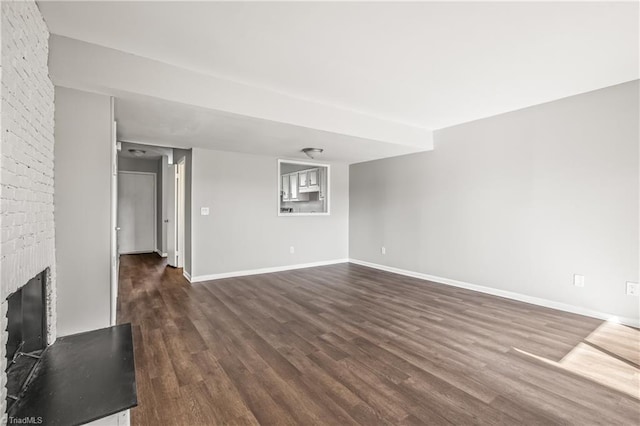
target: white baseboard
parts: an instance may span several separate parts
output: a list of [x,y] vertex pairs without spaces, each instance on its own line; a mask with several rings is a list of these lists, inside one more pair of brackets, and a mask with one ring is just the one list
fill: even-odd
[[215,274],[195,276],[189,281],[193,283],[198,282],[244,276],[271,273],[299,269],[323,266],[349,262],[349,259],[335,259],[333,260],[323,261],[301,264],[290,265],[274,267],[263,268],[250,270],[246,270]]
[[626,317],[622,317],[612,314],[596,311],[582,307],[513,292],[493,288],[450,279],[426,274],[397,268],[350,258],[348,262],[397,274],[466,289],[528,303],[558,310],[600,319],[612,321],[635,327],[640,327],[640,319]]
[[164,258],[165,258],[169,255],[167,253],[161,252],[162,251],[156,249],[155,252],[156,253],[160,256]]
[[191,283],[192,281],[190,274],[183,268],[183,275],[185,279]]
[[154,249],[149,249],[147,250],[140,250],[125,252],[120,252],[117,254],[121,255],[125,255],[144,254],[148,254],[156,252]]

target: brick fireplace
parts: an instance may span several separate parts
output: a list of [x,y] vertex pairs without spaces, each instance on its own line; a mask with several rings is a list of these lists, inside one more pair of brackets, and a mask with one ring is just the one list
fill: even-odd
[[[2,40],[0,60],[1,99],[0,108],[0,329],[7,330],[8,297],[45,270],[44,294],[47,344],[55,341],[56,307],[56,280],[54,226],[54,164],[53,160],[54,144],[54,87],[48,75],[48,30],[35,2],[1,1],[1,15]],[[6,383],[7,332],[3,332],[0,344],[0,413],[4,424],[6,407]]]

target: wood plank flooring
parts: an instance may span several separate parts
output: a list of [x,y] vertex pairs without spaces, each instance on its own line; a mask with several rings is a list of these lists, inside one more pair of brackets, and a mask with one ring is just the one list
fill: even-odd
[[214,425],[219,424],[312,425],[461,424],[532,425],[640,425],[640,397],[638,387],[640,336],[638,329],[348,264],[220,280],[191,285],[157,255],[130,255],[121,257],[119,321],[133,323],[139,406],[132,410],[132,425]]

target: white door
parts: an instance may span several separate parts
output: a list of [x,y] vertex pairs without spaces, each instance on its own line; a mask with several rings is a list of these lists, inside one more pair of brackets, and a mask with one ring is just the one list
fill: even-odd
[[177,165],[172,164],[168,166],[166,171],[167,175],[166,200],[167,212],[166,222],[167,228],[167,262],[169,266],[178,267],[177,250],[177,198],[176,194],[177,190],[177,186],[176,182],[177,178]]
[[121,254],[154,252],[155,248],[156,228],[156,194],[155,183],[156,177],[155,173],[129,172],[121,171],[118,177],[118,212],[119,242],[119,250]]

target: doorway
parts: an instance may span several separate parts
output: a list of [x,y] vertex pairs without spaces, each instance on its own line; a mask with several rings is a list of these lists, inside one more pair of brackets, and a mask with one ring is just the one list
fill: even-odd
[[182,269],[189,264],[187,245],[188,241],[186,222],[189,210],[187,205],[189,185],[190,150],[150,145],[121,141],[117,156],[117,192],[116,203],[118,254],[156,253],[166,259],[166,265]]
[[119,254],[153,253],[156,249],[157,212],[156,195],[156,186],[157,174],[152,172],[118,171],[118,209],[119,245]]
[[183,155],[175,164],[168,164],[166,171],[166,177],[163,190],[166,213],[163,225],[166,230],[167,256],[167,264],[173,267],[180,268],[184,267],[186,254],[185,245],[185,225],[186,217],[185,213],[186,209],[185,201],[186,185],[186,159]]

